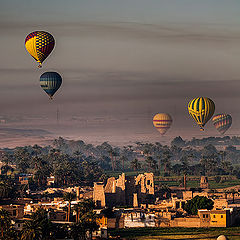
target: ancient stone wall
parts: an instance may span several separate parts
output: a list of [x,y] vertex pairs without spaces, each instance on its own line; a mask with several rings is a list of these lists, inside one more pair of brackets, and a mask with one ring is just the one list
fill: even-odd
[[[103,183],[94,183],[94,189],[93,198],[97,205],[98,206],[103,207],[107,206],[126,205],[133,206],[133,204],[136,206],[142,203],[151,203],[147,197],[149,197],[149,195],[154,196],[154,177],[153,173],[148,173],[140,174],[136,177],[132,176],[127,176],[127,178],[123,172],[118,179],[113,178],[115,177],[108,178],[105,188]],[[135,196],[135,200],[134,197],[132,197]]]
[[141,186],[141,192],[147,191],[145,192],[148,194],[152,194],[153,196],[155,192],[154,191],[154,177],[153,173],[144,173],[144,177],[142,181],[143,181],[145,182],[141,184],[142,188]]
[[126,205],[131,206],[133,206],[133,195],[135,192],[135,177],[133,176],[128,176],[127,178],[126,176],[125,191],[125,197]]
[[107,179],[107,182],[105,188],[105,193],[116,193],[116,181],[114,177],[111,177]]
[[95,202],[97,207],[104,207],[106,206],[105,195],[104,188],[104,184],[102,182],[98,182],[96,183],[95,181],[94,186],[93,197],[93,201]]
[[116,195],[117,193],[116,200],[118,205],[126,205],[126,196],[125,192],[126,186],[126,180],[125,173],[122,173],[116,181]]
[[200,227],[201,223],[200,225],[200,218],[198,217],[192,217],[186,218],[186,217],[184,218],[175,218],[175,219],[170,221],[170,227],[187,227],[185,228],[194,227]]

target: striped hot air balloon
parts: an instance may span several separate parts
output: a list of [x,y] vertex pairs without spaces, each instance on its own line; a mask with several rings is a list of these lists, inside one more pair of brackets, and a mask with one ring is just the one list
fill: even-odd
[[50,33],[42,31],[36,31],[31,33],[26,37],[25,41],[25,45],[26,49],[29,53],[39,64],[38,68],[39,66],[40,68],[43,62],[49,55],[52,51],[54,47],[55,43],[55,41],[53,37]]
[[212,121],[215,127],[222,135],[231,127],[232,123],[232,117],[228,114],[218,114],[213,117]]
[[153,118],[153,124],[155,128],[159,131],[161,135],[164,135],[170,127],[172,123],[173,120],[172,119],[170,115],[166,113],[160,113],[156,114]]
[[210,99],[205,97],[197,97],[199,98],[195,98],[189,102],[188,107],[189,114],[191,115],[191,116],[196,122],[200,127],[200,131],[204,131],[204,127],[206,123],[210,120],[213,115],[215,110],[215,106],[214,102]]
[[50,99],[52,99],[55,93],[60,87],[62,83],[62,77],[56,72],[44,72],[40,77],[40,84],[43,90],[49,95]]

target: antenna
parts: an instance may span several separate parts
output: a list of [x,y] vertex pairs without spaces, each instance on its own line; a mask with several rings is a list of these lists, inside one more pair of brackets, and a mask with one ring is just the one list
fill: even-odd
[[59,108],[57,107],[56,117],[57,123],[58,125],[59,123],[60,117]]

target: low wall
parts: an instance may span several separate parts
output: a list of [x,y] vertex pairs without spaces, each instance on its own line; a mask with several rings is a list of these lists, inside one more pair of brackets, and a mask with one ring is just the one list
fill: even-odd
[[190,227],[188,228],[193,227],[200,227],[200,218],[195,218],[195,217],[193,218],[175,218],[174,220],[170,221],[170,227]]

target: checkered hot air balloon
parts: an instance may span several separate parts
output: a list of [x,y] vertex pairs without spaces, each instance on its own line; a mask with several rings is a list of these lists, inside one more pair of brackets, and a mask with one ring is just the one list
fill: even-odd
[[170,115],[166,113],[160,113],[156,114],[153,118],[153,124],[155,128],[159,131],[161,135],[164,135],[170,127],[172,123],[173,120],[172,119]]
[[54,98],[53,97],[53,96],[60,87],[62,83],[62,77],[56,72],[44,72],[40,77],[40,85],[45,92],[49,95],[50,99]]
[[39,66],[40,68],[43,62],[49,55],[52,51],[54,47],[55,43],[55,41],[53,37],[50,33],[42,31],[36,31],[31,33],[26,37],[25,41],[25,45],[26,49],[29,53],[39,64],[38,68]]
[[232,117],[228,114],[218,114],[213,117],[212,121],[215,127],[222,135],[231,127],[232,123]]
[[195,98],[188,103],[188,109],[189,113],[191,116],[199,126],[201,131],[204,131],[204,127],[206,123],[210,120],[213,115],[215,110],[215,106],[214,102],[210,99],[205,97],[197,97],[199,98]]

